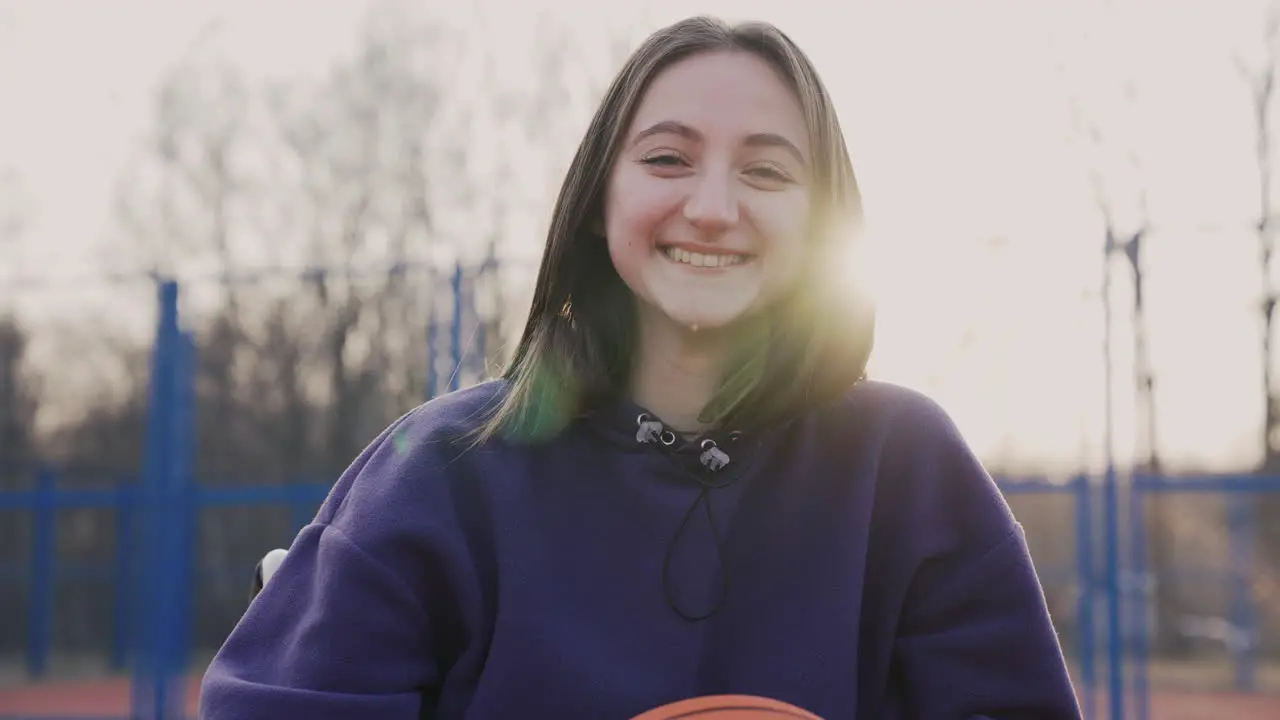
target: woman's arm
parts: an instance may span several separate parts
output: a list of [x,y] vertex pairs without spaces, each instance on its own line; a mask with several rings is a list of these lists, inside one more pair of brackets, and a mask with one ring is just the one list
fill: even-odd
[[973,556],[941,560],[921,568],[911,586],[894,645],[893,670],[901,680],[901,691],[912,718],[960,718],[996,720],[1075,720],[1080,712],[1057,638],[1021,530],[1014,530],[995,546]]
[[278,570],[251,604],[206,671],[200,701],[203,720],[252,720],[256,718],[419,718],[424,694],[434,694],[448,668],[440,663],[449,653],[437,644],[438,629],[465,622],[461,608],[478,606],[472,567],[453,508],[442,442],[433,440],[433,414],[429,406],[401,419],[361,454],[334,487],[313,523],[299,532]]
[[930,401],[916,397],[902,411],[885,446],[885,493],[880,500],[897,509],[889,514],[893,526],[884,536],[894,538],[897,558],[906,564],[889,673],[895,712],[889,716],[925,720],[940,718],[1004,720],[1067,720],[1081,717],[1078,703],[1023,532],[991,477],[978,461],[948,416]]

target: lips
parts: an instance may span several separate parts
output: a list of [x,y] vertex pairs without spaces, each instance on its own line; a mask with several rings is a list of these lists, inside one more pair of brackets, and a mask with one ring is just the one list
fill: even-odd
[[717,268],[742,264],[750,260],[753,256],[747,253],[694,251],[676,246],[666,246],[659,249],[667,259],[679,264],[689,265],[695,267]]

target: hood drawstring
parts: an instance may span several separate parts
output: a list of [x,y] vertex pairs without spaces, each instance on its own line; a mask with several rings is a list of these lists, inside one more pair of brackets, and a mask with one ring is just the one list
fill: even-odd
[[[730,464],[732,457],[711,438],[704,438],[699,445],[700,451],[699,460],[706,472],[702,473],[694,472],[682,467],[699,487],[698,495],[684,515],[665,552],[662,570],[662,583],[667,602],[673,611],[687,621],[700,621],[709,618],[717,612],[726,600],[729,588],[728,569],[720,532],[713,514],[709,491],[726,487],[734,482],[731,477],[717,483],[713,475]],[[680,538],[685,531],[699,504],[703,505],[713,538],[714,546],[721,573],[720,588],[710,608],[701,614],[690,613],[681,608],[675,596],[670,577],[670,565],[674,550]],[[674,446],[678,439],[676,433],[645,413],[637,417],[636,441],[640,443],[658,443],[668,448]],[[736,431],[730,437],[737,437]]]

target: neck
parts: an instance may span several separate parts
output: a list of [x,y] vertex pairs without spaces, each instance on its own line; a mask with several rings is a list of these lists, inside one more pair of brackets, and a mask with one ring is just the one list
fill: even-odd
[[698,416],[711,399],[721,378],[729,346],[724,330],[696,330],[679,326],[647,309],[641,309],[638,315],[637,353],[631,379],[631,393],[634,401],[652,412],[679,431],[693,432],[707,429]]

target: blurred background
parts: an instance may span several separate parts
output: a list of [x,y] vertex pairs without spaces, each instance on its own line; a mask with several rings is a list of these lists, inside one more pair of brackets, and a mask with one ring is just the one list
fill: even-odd
[[119,715],[148,704],[192,705],[199,673],[244,609],[252,566],[267,549],[286,546],[343,468],[387,423],[425,399],[494,374],[522,325],[551,205],[569,159],[606,84],[638,41],[661,24],[699,12],[776,22],[809,53],[835,97],[865,197],[871,243],[849,275],[867,278],[879,299],[880,323],[872,375],[928,392],[949,410],[1000,483],[1026,530],[1090,717],[1280,718],[1280,386],[1275,307],[1280,287],[1276,242],[1280,4],[1269,0],[828,1],[666,0],[622,4],[497,0],[451,3],[363,0],[0,0],[0,717]]

